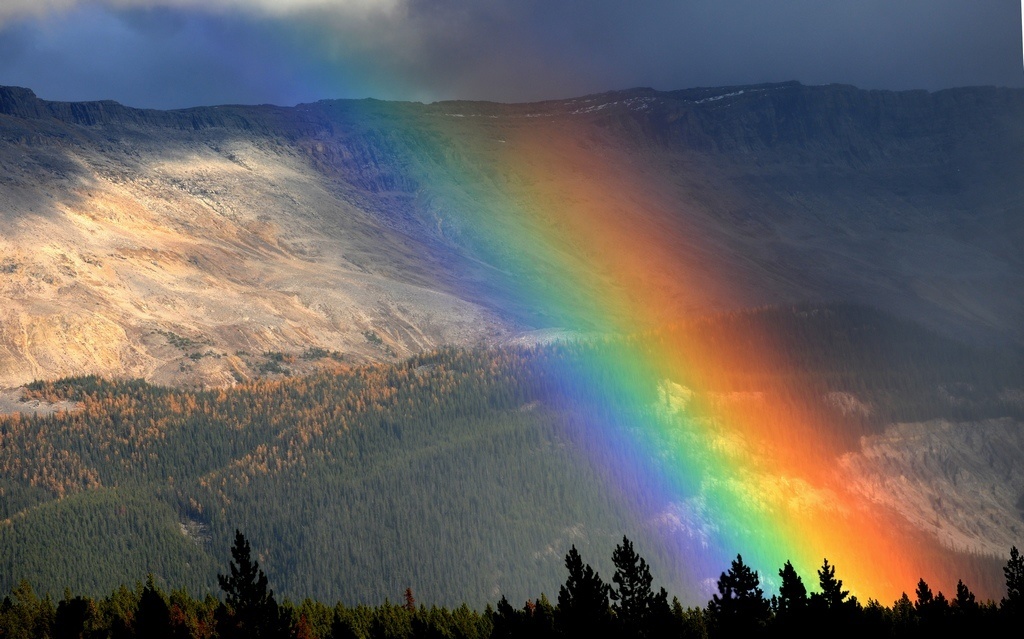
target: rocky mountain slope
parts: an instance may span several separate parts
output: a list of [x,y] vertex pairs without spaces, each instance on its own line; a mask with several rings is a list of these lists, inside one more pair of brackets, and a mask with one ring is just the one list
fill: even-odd
[[[43,101],[26,89],[0,90],[0,387],[80,372],[142,377],[159,382],[221,385],[277,369],[282,356],[301,371],[304,351],[320,348],[353,362],[404,355],[440,344],[500,340],[531,329],[596,329],[530,295],[517,295],[517,282],[549,282],[566,308],[640,281],[664,293],[642,323],[768,303],[810,300],[845,300],[869,303],[967,338],[1019,342],[1024,338],[1024,218],[1019,177],[1024,169],[1024,91],[986,88],[896,93],[786,84],[664,93],[642,89],[539,104],[323,102],[290,108],[227,106],[164,112],[132,109],[110,102],[68,104]],[[641,258],[597,266],[616,240],[586,236],[590,219],[665,239]],[[525,234],[559,237],[548,244],[503,246],[503,238]],[[589,275],[559,284],[565,266]],[[565,227],[581,239],[566,241]]]

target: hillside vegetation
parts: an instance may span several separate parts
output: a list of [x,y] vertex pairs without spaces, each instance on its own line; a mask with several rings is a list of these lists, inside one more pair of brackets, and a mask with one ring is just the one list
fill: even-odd
[[[696,401],[709,402],[730,394],[761,393],[777,398],[778,415],[764,415],[766,421],[813,413],[819,426],[831,430],[831,455],[860,457],[864,440],[896,451],[901,439],[877,443],[892,423],[944,419],[967,428],[987,420],[1024,421],[1024,365],[1020,353],[967,346],[860,306],[775,308],[723,316],[622,339],[561,342],[541,346],[436,350],[392,364],[345,367],[306,376],[254,381],[221,390],[195,391],[154,386],[142,381],[83,377],[30,384],[27,398],[77,402],[77,409],[46,415],[11,414],[0,417],[0,591],[28,578],[41,591],[103,594],[150,571],[164,587],[211,591],[234,529],[244,529],[281,595],[370,603],[397,596],[411,585],[425,603],[482,605],[504,594],[518,602],[541,591],[553,593],[561,579],[562,557],[572,543],[591,556],[602,556],[624,532],[639,542],[669,589],[692,601],[706,595],[686,580],[686,567],[655,522],[636,518],[664,507],[631,465],[610,464],[607,438],[617,436],[593,427],[593,395],[617,413],[649,414],[659,392],[624,395],[617,380],[631,371],[594,365],[615,360],[615,349],[656,352],[686,343],[697,360],[705,350],[736,364],[703,374],[698,366],[658,372],[699,392]],[[1001,450],[989,450],[994,470],[975,479],[1007,493],[986,505],[1009,521],[998,534],[1020,537],[1017,497],[1024,494],[1024,477],[998,468],[1020,468],[1021,430]],[[894,470],[877,462],[881,454],[841,468],[851,485]],[[750,360],[747,340],[781,345],[788,358],[776,362]],[[966,530],[964,538],[1002,543],[992,530]],[[995,565],[981,558],[982,572]]]

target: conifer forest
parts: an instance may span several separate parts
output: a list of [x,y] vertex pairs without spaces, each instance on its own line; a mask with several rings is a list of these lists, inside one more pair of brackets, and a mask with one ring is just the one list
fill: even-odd
[[[439,350],[384,364],[354,365],[324,355],[319,373],[290,376],[287,353],[265,377],[224,389],[165,388],[138,381],[83,377],[32,383],[25,398],[76,407],[47,414],[7,414],[0,421],[0,637],[568,637],[583,636],[658,637],[811,636],[929,636],[952,630],[981,637],[1024,622],[1024,561],[1014,545],[1000,561],[978,556],[973,562],[1006,578],[994,584],[976,583],[973,572],[954,584],[909,583],[896,601],[860,600],[843,585],[845,567],[824,558],[816,574],[801,574],[788,562],[765,575],[744,562],[742,550],[704,592],[685,582],[683,559],[628,516],[643,497],[642,476],[609,476],[581,411],[593,406],[560,370],[587,370],[587,389],[604,389],[606,410],[638,411],[657,403],[656,387],[649,398],[617,397],[611,380],[630,373],[600,369],[616,349],[657,352],[685,342],[697,358],[704,348],[725,361],[743,361],[749,336],[779,344],[792,359],[710,369],[664,371],[664,376],[693,389],[716,393],[769,392],[784,397],[764,419],[787,419],[786,410],[819,416],[836,428],[837,447],[881,431],[887,424],[950,417],[965,420],[1023,418],[1024,409],[1000,390],[1024,385],[1024,360],[1019,352],[966,345],[873,310],[850,305],[746,311],[627,337]],[[848,391],[872,404],[871,412],[843,411],[821,398]]]

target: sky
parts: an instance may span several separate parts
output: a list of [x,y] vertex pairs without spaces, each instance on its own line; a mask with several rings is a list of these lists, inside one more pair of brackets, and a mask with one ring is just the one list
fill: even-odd
[[662,90],[796,80],[809,84],[845,83],[872,89],[938,89],[973,85],[1024,86],[1023,16],[1014,0],[581,0],[1,0],[0,5],[0,85],[26,86],[48,100],[112,99],[136,107],[169,108],[229,103],[290,105],[322,99],[370,97],[401,100],[480,99],[514,102],[567,97],[644,85]]

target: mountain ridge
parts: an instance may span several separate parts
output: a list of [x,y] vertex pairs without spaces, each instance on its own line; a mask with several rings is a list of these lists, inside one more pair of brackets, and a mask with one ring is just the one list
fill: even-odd
[[166,109],[135,107],[110,99],[76,101],[41,99],[32,88],[13,85],[0,85],[0,113],[22,117],[43,117],[44,113],[70,123],[85,124],[77,119],[88,111],[114,113],[119,110],[147,114],[181,114],[204,110],[240,109],[278,111],[294,110],[321,104],[382,104],[433,107],[452,105],[487,105],[499,108],[534,107],[542,105],[560,105],[609,97],[651,97],[673,99],[693,103],[711,102],[710,98],[720,98],[733,95],[779,89],[790,89],[805,92],[842,92],[876,96],[943,98],[966,93],[1003,94],[1022,94],[1024,89],[991,85],[960,86],[934,90],[920,89],[863,89],[855,85],[843,83],[807,85],[795,80],[776,82],[713,86],[704,86],[665,90],[639,86],[622,89],[616,89],[570,97],[521,102],[504,102],[455,98],[426,102],[402,100],[388,100],[371,97],[357,98],[324,98],[309,102],[301,102],[294,105],[229,103]]
[[[40,100],[30,89],[0,88],[0,149],[4,296],[16,303],[3,320],[0,386],[80,372],[143,377],[152,381],[223,385],[259,374],[264,354],[322,348],[362,361],[405,355],[442,344],[502,340],[532,329],[594,329],[520,291],[521,282],[563,286],[556,295],[581,308],[605,295],[598,288],[629,288],[655,271],[667,294],[657,321],[773,303],[844,300],[871,304],[945,332],[991,343],[1024,341],[1024,304],[1011,294],[1024,286],[1019,247],[1024,238],[1018,177],[1024,169],[1024,91],[991,87],[909,92],[866,91],[843,85],[815,87],[783,83],[661,92],[639,89],[519,105],[475,102],[399,103],[370,100],[332,100],[290,107],[238,105],[165,111],[135,109],[112,102],[65,103]],[[615,273],[594,271],[590,248],[570,238],[510,250],[500,238],[586,227],[593,213],[651,230],[676,248]],[[571,288],[555,257],[592,277],[594,290]],[[165,334],[186,338],[203,350],[175,347]],[[576,202],[564,210],[537,208],[540,201]]]

